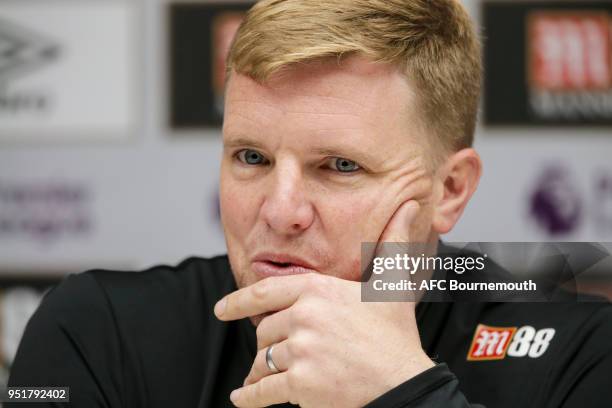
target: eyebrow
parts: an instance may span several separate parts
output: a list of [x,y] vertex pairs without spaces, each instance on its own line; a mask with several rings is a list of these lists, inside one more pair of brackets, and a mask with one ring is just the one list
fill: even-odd
[[229,140],[224,140],[223,144],[225,148],[246,147],[244,146],[253,147],[259,149],[264,149],[264,145],[257,141],[249,138],[241,137],[235,138],[231,137],[227,139]]

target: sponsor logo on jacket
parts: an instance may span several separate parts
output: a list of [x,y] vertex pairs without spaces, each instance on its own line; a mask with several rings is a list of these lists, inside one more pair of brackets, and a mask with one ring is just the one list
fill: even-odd
[[531,326],[513,327],[498,327],[479,324],[476,329],[467,355],[467,361],[477,361],[500,360],[509,357],[519,358],[523,357],[534,358],[539,358],[546,352],[555,334],[555,328],[547,328],[537,329]]

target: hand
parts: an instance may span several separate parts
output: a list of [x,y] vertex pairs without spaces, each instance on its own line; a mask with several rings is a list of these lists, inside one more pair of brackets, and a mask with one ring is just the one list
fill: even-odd
[[[361,407],[386,392],[434,365],[422,349],[417,328],[413,303],[366,303],[360,301],[360,283],[344,280],[321,274],[303,274],[268,278],[228,295],[215,306],[215,314],[222,320],[233,320],[273,312],[262,320],[257,329],[258,353],[242,388],[234,391],[230,397],[237,407],[259,407],[288,402],[305,407]],[[409,242],[409,229],[420,207],[414,200],[402,205],[389,222],[381,238],[381,242]],[[273,345],[273,360],[280,373],[272,373],[266,363],[265,355],[269,345]]]

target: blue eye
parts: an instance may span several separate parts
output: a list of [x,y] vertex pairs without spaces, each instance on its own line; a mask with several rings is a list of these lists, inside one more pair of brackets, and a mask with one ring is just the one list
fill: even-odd
[[258,152],[254,150],[249,149],[245,149],[238,152],[237,157],[240,161],[246,164],[253,165],[263,164],[266,160],[264,156]]
[[347,159],[341,158],[332,158],[332,168],[342,173],[348,173],[355,172],[361,169],[359,165],[353,161]]

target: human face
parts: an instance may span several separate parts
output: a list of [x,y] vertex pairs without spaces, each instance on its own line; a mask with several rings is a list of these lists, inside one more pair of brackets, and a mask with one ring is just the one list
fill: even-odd
[[220,197],[221,213],[230,262],[239,288],[269,276],[307,272],[315,272],[352,280],[360,280],[361,242],[377,242],[395,211],[407,200],[417,200],[421,205],[420,215],[409,234],[420,242],[432,240],[431,212],[432,180],[424,134],[416,118],[413,90],[404,76],[391,65],[372,62],[362,57],[352,57],[339,64],[332,62],[319,62],[296,66],[276,74],[263,85],[234,72],[228,83],[223,131],[224,149],[221,170]]

